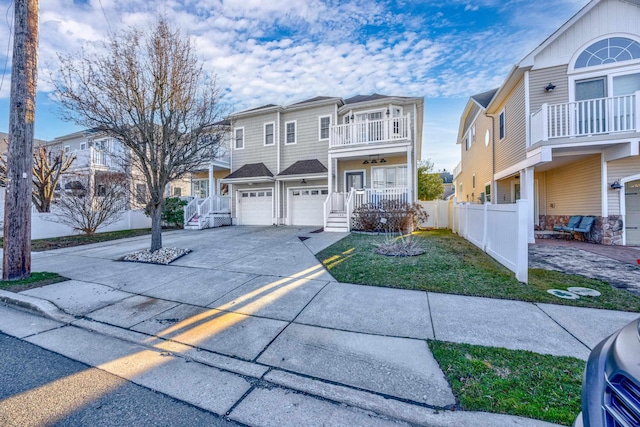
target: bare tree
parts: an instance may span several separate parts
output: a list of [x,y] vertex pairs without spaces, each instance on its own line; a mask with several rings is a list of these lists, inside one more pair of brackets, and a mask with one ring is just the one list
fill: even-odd
[[133,29],[107,42],[103,53],[90,54],[82,53],[79,58],[72,56],[61,56],[60,75],[54,79],[57,97],[67,112],[65,118],[89,128],[95,128],[117,139],[125,146],[128,164],[143,177],[147,187],[148,200],[147,204],[152,220],[151,252],[162,248],[161,221],[165,187],[171,181],[182,177],[213,158],[222,143],[222,131],[213,124],[221,119],[220,96],[213,78],[206,73],[197,57],[192,40],[171,28],[163,16],[147,34]]
[[128,183],[127,176],[122,173],[105,173],[96,174],[94,183],[90,182],[90,178],[86,177],[79,181],[82,185],[70,190],[65,190],[55,204],[53,211],[55,215],[52,220],[71,226],[74,230],[81,231],[88,235],[94,234],[99,227],[111,224],[119,220],[122,216],[123,210],[128,198]]
[[7,184],[4,215],[2,276],[3,280],[20,280],[29,277],[31,272],[31,182],[29,178],[31,171],[31,157],[33,142],[36,96],[37,73],[38,17],[39,4],[38,0],[14,0],[15,25],[11,77],[11,84],[7,172]]

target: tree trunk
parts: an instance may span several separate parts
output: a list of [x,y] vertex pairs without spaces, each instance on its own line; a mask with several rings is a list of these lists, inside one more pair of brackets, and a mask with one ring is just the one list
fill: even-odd
[[7,176],[9,180],[6,191],[4,227],[3,280],[21,280],[30,276],[31,268],[31,219],[33,148],[33,143],[37,74],[38,8],[38,0],[15,0],[14,5],[15,23],[10,102],[8,165]]
[[162,248],[162,219],[163,203],[159,203],[161,204],[153,206],[151,211],[152,227],[151,246],[150,251],[154,252]]

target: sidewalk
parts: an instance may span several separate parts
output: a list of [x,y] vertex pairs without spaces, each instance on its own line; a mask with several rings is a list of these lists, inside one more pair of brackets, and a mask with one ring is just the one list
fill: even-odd
[[[373,287],[337,283],[312,255],[341,236],[277,229],[254,231],[238,228],[217,233],[172,233],[165,236],[165,244],[195,248],[193,253],[170,266],[114,262],[115,258],[148,243],[141,237],[114,245],[102,244],[34,254],[34,270],[56,271],[74,280],[14,294],[1,292],[0,299],[41,311],[50,319],[35,317],[8,307],[0,307],[1,331],[182,400],[248,425],[306,425],[311,420],[323,420],[328,425],[397,425],[403,422],[429,426],[516,425],[549,425],[538,421],[501,415],[447,410],[455,404],[452,391],[425,343],[429,339],[511,348],[586,359],[591,348],[608,335],[639,316],[631,313]],[[227,248],[219,249],[219,239],[225,240]]]

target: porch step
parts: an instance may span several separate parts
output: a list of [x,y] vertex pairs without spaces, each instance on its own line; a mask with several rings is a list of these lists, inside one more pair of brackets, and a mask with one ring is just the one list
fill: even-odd
[[323,229],[326,232],[348,232],[348,228],[346,226],[342,227],[337,227],[329,226],[329,225]]

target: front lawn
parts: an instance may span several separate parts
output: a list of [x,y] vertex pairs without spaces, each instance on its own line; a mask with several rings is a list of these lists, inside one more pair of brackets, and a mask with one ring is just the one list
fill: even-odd
[[461,410],[491,412],[522,416],[570,426],[580,411],[582,375],[585,362],[579,359],[538,354],[527,351],[469,345],[437,341],[429,341],[429,346],[451,386]]
[[[351,234],[318,254],[318,258],[338,281],[346,283],[362,284],[445,293],[547,303],[564,304],[578,306],[640,312],[640,298],[626,291],[614,288],[605,282],[580,276],[539,269],[529,269],[529,285],[520,283],[516,280],[514,274],[469,242],[447,230],[434,230],[414,233],[414,237],[421,243],[425,251],[423,255],[408,257],[390,257],[374,253],[375,244],[384,241],[385,237],[361,234]],[[581,297],[577,300],[560,299],[547,293],[547,289],[565,289],[572,286],[586,287],[598,290],[603,294],[599,297]]]

